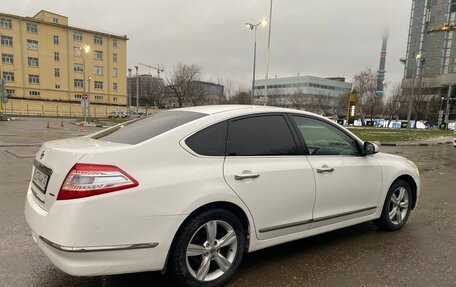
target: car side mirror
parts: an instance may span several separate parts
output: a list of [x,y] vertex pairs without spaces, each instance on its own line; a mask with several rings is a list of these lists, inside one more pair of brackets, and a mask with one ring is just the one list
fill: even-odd
[[364,155],[369,155],[374,154],[379,152],[379,149],[377,144],[369,142],[364,142],[364,146],[363,149]]

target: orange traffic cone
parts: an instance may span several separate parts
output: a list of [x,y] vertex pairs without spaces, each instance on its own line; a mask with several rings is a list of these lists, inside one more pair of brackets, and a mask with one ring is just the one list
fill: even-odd
[[79,127],[79,131],[81,132],[84,131],[84,127],[83,123],[80,123]]
[[48,120],[47,123],[46,128],[50,128],[50,124]]
[[63,128],[64,128],[64,124],[62,119],[60,127]]

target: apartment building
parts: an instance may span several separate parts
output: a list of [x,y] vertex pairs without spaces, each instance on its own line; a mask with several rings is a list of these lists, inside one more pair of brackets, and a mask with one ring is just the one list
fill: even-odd
[[127,90],[126,72],[126,53],[127,37],[69,26],[68,17],[42,10],[32,17],[25,17],[0,13],[0,53],[2,59],[0,69],[1,75],[6,81],[6,87],[12,101],[24,103],[39,102],[49,102],[74,104],[80,102],[84,94],[90,94],[90,103],[95,105],[108,106],[125,106]]

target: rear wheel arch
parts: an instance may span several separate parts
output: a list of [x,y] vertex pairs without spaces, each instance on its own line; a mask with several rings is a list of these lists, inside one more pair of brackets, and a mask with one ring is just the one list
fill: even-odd
[[417,200],[417,185],[414,179],[409,175],[408,175],[405,174],[400,176],[393,181],[390,186],[394,184],[396,182],[400,180],[402,180],[408,183],[411,189],[412,197],[412,201],[411,210],[413,210],[415,208]]
[[215,209],[223,209],[228,211],[234,214],[241,222],[244,229],[246,235],[245,242],[245,250],[247,251],[249,249],[250,237],[249,239],[250,229],[252,228],[247,215],[243,209],[234,203],[223,201],[218,202],[211,202],[199,207],[189,214],[181,224],[175,233],[172,242],[170,246],[164,267],[162,271],[163,274],[166,273],[167,268],[171,252],[175,245],[177,236],[185,225],[195,216],[208,210]]

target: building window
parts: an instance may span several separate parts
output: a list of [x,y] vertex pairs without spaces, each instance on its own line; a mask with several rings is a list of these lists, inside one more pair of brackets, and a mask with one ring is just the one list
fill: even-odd
[[115,102],[117,102],[117,97],[113,97],[112,100]]
[[83,64],[74,64],[74,72],[78,72],[82,73],[84,72],[84,68]]
[[28,23],[27,22],[26,27],[27,32],[32,33],[38,33],[38,31],[37,24],[33,23]]
[[39,67],[39,59],[34,57],[28,57],[28,65],[31,67]]
[[40,80],[39,82],[39,75],[30,74],[28,75],[29,83],[30,84],[39,84]]
[[113,77],[117,77],[118,75],[118,69],[117,68],[113,68],[112,75],[113,73]]
[[113,91],[117,91],[118,89],[118,84],[117,83],[113,83]]
[[94,66],[94,74],[101,75],[103,74],[103,67],[101,66]]
[[32,96],[40,96],[40,92],[38,91],[29,91],[29,95]]
[[1,28],[12,29],[12,20],[10,19],[1,17],[0,20],[0,26]]
[[95,50],[94,53],[94,59],[98,60],[102,60],[103,58],[103,53],[104,52],[100,51]]
[[83,39],[82,32],[73,32],[73,40],[76,41],[82,41]]
[[59,58],[59,52],[54,52],[54,59],[55,61],[59,61],[60,56]]
[[74,97],[76,99],[82,99],[82,94],[75,94]]
[[103,82],[101,81],[94,81],[94,85],[95,89],[103,89]]
[[6,89],[7,94],[10,95],[15,95],[15,90],[13,89]]
[[103,96],[99,95],[95,95],[94,99],[95,97],[95,100],[103,100]]
[[84,83],[82,79],[74,79],[74,87],[77,88],[82,88],[84,87]]
[[60,85],[55,85],[55,89],[58,90],[62,89],[61,88]]
[[9,36],[3,36],[3,34],[0,38],[1,38],[1,45],[8,46],[13,46],[13,38]]
[[28,49],[37,50],[38,50],[39,47],[38,42],[39,41],[33,40],[27,40],[27,45]]
[[103,43],[103,41],[102,36],[96,35],[94,35],[94,44],[98,45],[102,45]]
[[60,69],[59,68],[55,68],[54,71],[55,77],[58,78],[60,77]]
[[117,53],[113,53],[113,62],[117,62]]
[[2,63],[7,64],[14,64],[14,58],[12,54],[2,54]]
[[58,18],[53,18],[53,23],[58,24],[59,22]]
[[59,36],[58,35],[54,35],[54,44],[57,45],[59,44]]
[[14,72],[3,72],[3,79],[6,81],[10,82],[14,82],[15,80],[14,76]]
[[113,48],[117,48],[117,39],[113,39]]

